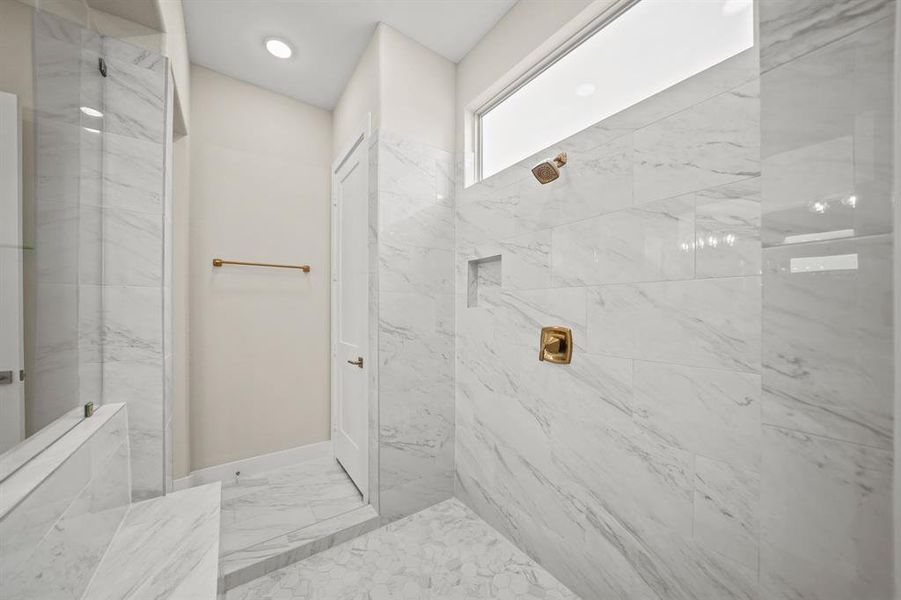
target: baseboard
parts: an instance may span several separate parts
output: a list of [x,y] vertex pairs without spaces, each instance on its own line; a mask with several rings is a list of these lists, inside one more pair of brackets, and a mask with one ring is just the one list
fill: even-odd
[[242,477],[252,476],[270,470],[293,465],[304,461],[333,455],[333,449],[331,441],[325,441],[258,456],[248,458],[197,470],[182,478],[174,480],[173,487],[175,491],[215,482],[228,482],[234,479],[236,471],[240,471]]

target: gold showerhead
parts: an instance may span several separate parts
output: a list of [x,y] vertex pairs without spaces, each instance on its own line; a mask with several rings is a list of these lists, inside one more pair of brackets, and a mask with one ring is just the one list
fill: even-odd
[[548,159],[532,168],[532,172],[536,179],[542,184],[546,184],[557,179],[560,173],[560,168],[566,164],[567,157],[565,152],[561,152],[554,159]]

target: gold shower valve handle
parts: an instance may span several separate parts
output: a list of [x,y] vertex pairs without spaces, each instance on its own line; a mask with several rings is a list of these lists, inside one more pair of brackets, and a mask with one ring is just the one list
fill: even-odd
[[569,328],[558,326],[542,327],[540,342],[539,360],[557,364],[567,364],[571,363],[572,350],[572,334]]

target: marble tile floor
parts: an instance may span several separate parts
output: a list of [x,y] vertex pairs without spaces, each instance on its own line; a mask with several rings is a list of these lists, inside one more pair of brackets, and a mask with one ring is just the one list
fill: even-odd
[[362,496],[334,457],[324,457],[225,483],[222,487],[221,516],[220,557],[309,526],[363,506]]
[[378,600],[401,599],[436,600],[492,599],[505,600],[580,600],[575,595],[458,500],[451,499],[228,591],[224,600]]

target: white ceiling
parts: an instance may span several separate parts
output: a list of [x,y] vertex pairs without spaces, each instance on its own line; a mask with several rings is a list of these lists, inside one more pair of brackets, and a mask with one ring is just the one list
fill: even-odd
[[[379,21],[383,22],[450,60],[458,62],[507,11],[516,0],[183,0],[190,55],[192,62],[231,76],[327,109],[333,108]],[[281,37],[294,46],[294,56],[287,60],[275,59],[265,49],[263,43],[266,37]]]

